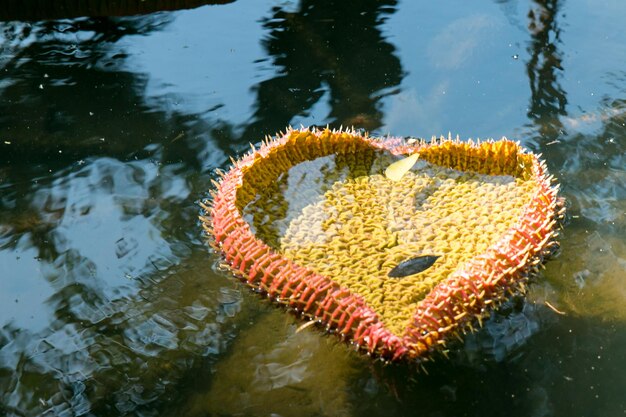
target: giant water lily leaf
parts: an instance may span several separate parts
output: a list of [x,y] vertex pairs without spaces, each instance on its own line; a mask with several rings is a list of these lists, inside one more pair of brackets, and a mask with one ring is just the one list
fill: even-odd
[[213,201],[203,204],[207,214],[201,218],[214,248],[223,255],[223,265],[256,291],[295,312],[303,319],[333,331],[365,353],[393,360],[423,361],[432,358],[432,354],[482,323],[511,294],[524,293],[529,276],[554,249],[557,222],[562,213],[556,190],[540,159],[509,140],[476,143],[442,139],[420,147],[419,151],[388,165],[394,145],[350,131],[291,129],[236,162],[217,184]]

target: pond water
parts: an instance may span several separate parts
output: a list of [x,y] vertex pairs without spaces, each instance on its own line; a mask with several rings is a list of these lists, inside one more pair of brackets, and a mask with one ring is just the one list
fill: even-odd
[[[476,2],[364,1],[357,5],[335,0],[238,0],[230,3],[133,16],[61,18],[45,21],[20,21],[3,12],[0,29],[0,416],[215,416],[220,415],[271,416],[626,416],[626,40],[624,0],[497,0]],[[422,137],[451,133],[466,138],[510,137],[544,156],[568,203],[568,221],[561,238],[561,252],[534,282],[527,298],[508,304],[449,358],[429,365],[427,375],[402,366],[382,366],[310,328],[296,333],[299,322],[252,294],[216,266],[220,259],[208,249],[198,220],[200,200],[207,197],[216,168],[227,169],[230,158],[289,125],[352,126],[374,133]]]

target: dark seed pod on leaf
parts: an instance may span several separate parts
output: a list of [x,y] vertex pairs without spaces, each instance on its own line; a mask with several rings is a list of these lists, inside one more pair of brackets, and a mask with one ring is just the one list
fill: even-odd
[[400,278],[419,273],[424,271],[432,266],[440,256],[426,255],[424,256],[419,256],[402,262],[392,269],[388,274],[389,277],[394,278]]

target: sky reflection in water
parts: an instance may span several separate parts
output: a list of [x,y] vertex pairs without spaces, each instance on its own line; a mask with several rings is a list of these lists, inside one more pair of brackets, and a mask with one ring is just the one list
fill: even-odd
[[[619,0],[600,5],[557,1],[501,1],[448,7],[426,2],[366,1],[356,7],[338,1],[238,2],[177,12],[131,17],[0,23],[0,317],[0,414],[15,415],[346,415],[484,415],[565,416],[622,416],[626,409],[626,307],[626,128],[626,40],[621,17],[626,10]],[[511,137],[543,155],[569,203],[569,222],[562,235],[562,251],[532,288],[528,301],[513,301],[448,360],[429,366],[430,376],[416,375],[403,367],[380,367],[310,330],[296,333],[293,319],[267,306],[215,268],[216,258],[205,246],[197,220],[197,201],[207,196],[214,168],[227,168],[228,158],[287,125],[352,125],[378,133],[429,137],[450,131],[463,137]],[[544,300],[567,313],[563,317],[552,312]]]

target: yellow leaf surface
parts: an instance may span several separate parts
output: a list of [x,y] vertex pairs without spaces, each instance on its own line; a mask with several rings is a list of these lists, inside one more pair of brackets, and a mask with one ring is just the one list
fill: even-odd
[[393,181],[398,181],[414,166],[417,161],[419,157],[419,153],[415,153],[407,157],[397,161],[388,166],[385,172],[385,176],[389,179]]

